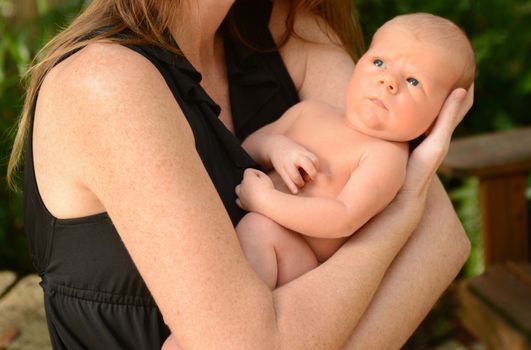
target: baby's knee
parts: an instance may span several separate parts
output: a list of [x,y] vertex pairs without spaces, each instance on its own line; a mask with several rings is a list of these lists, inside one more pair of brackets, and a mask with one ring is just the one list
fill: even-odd
[[263,215],[252,212],[247,214],[246,214],[238,224],[236,230],[240,242],[251,242],[254,244],[263,244],[271,246],[277,246],[283,244],[293,234],[271,219]]
[[262,235],[265,233],[274,231],[278,226],[278,224],[269,218],[263,215],[254,212],[250,212],[243,217],[240,221],[236,227],[236,229],[238,236],[245,235]]

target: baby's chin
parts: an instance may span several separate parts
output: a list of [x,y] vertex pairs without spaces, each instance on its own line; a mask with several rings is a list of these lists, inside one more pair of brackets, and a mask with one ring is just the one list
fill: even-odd
[[384,126],[384,124],[381,119],[382,118],[374,113],[369,113],[371,112],[367,113],[361,113],[358,117],[365,127],[372,130],[382,130]]
[[392,123],[387,114],[383,113],[376,113],[372,110],[369,109],[350,114],[349,117],[351,125],[358,131],[368,136],[392,142],[408,142],[415,139],[423,133],[416,130],[405,130],[398,128]]
[[409,142],[416,139],[424,133],[402,133],[398,130],[391,127],[387,127],[379,123],[378,128],[371,128],[366,126],[362,128],[361,132],[369,136],[391,142]]

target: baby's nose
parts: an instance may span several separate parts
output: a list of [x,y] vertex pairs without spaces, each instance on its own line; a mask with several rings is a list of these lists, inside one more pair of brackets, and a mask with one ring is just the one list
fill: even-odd
[[386,74],[379,79],[380,84],[385,86],[389,93],[394,94],[396,93],[398,89],[398,85],[395,78],[390,75],[391,74]]

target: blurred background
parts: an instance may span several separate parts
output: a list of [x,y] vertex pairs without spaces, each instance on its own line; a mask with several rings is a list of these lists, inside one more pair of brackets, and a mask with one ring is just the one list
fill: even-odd
[[[471,39],[476,53],[477,67],[477,77],[475,85],[475,105],[455,133],[455,138],[488,132],[511,129],[531,125],[529,109],[531,101],[531,0],[464,0],[458,1],[436,0],[397,0],[393,1],[375,0],[354,0],[359,12],[367,46],[376,28],[396,14],[421,11],[437,14],[450,19],[461,26]],[[23,87],[20,83],[20,78],[37,51],[81,10],[88,0],[0,0],[0,172],[3,183],[0,187],[0,270],[15,270],[19,276],[34,272],[28,259],[22,219],[20,194],[8,190],[5,180],[7,161],[15,131],[14,127],[22,106]],[[458,278],[474,276],[483,271],[481,242],[479,232],[478,185],[477,179],[458,180],[441,177],[473,245],[469,260]],[[409,349],[439,348],[453,339],[458,339],[464,344],[473,342],[457,321],[451,287],[405,347]],[[531,198],[531,181],[528,181],[527,198]]]

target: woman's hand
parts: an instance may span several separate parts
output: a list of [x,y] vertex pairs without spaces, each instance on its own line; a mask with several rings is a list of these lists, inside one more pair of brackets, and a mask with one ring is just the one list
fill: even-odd
[[274,185],[270,178],[264,173],[255,169],[249,168],[244,171],[243,179],[240,185],[236,186],[235,190],[237,197],[236,202],[238,206],[245,210],[259,212],[260,203],[262,202],[267,195],[268,191],[274,190]]
[[445,102],[433,127],[423,142],[412,152],[408,161],[406,179],[402,188],[397,196],[399,200],[404,197],[407,197],[413,194],[417,199],[420,198],[424,199],[432,179],[445,156],[447,154],[452,134],[456,127],[461,121],[473,104],[474,86],[472,85],[468,91],[461,88],[454,90],[448,97]]

